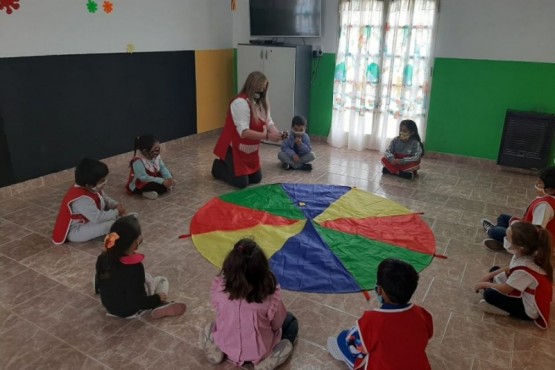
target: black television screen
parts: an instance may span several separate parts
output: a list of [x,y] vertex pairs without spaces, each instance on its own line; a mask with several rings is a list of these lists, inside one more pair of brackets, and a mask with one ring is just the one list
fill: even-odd
[[321,0],[250,0],[250,22],[251,36],[282,37],[320,37],[321,33]]

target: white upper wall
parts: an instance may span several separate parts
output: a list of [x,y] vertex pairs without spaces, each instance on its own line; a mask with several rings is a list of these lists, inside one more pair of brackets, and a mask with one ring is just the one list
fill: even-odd
[[555,63],[555,0],[441,0],[437,38],[436,57],[521,61],[546,62]]
[[224,49],[233,47],[232,18],[229,0],[111,0],[114,5],[114,12],[106,15],[102,9],[103,0],[95,0],[99,5],[98,11],[93,14],[88,13],[85,0],[25,0],[20,2],[20,8],[9,15],[0,10],[0,57],[34,56],[39,55],[110,53],[126,52],[127,44],[134,44],[136,52],[185,50]]
[[[88,14],[85,0],[26,0],[20,2],[21,7],[10,15],[0,10],[0,57],[64,54],[111,53],[125,52],[128,44],[134,44],[136,52],[183,50],[225,49],[250,41],[249,10],[249,0],[237,0],[237,10],[231,13],[230,0],[111,0],[114,4],[114,14],[107,15],[100,8],[96,14]],[[436,57],[547,62],[555,63],[555,0],[441,0],[436,49]],[[338,0],[322,0],[322,38],[305,38],[308,44],[321,46],[324,52],[335,53],[337,48],[338,28]],[[302,43],[301,39],[290,38],[288,42]],[[103,0],[96,0],[100,7]]]

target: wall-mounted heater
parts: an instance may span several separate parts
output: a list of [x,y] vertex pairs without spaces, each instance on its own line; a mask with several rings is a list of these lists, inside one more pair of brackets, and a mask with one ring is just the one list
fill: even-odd
[[524,112],[511,110],[507,110],[506,114],[504,128],[497,163],[499,165],[535,170],[541,169],[547,166],[554,139],[555,125],[555,115],[535,112]]

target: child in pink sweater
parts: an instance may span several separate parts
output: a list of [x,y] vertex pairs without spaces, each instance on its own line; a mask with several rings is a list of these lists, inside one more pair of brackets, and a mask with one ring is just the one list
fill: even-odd
[[211,303],[216,311],[216,321],[208,324],[201,333],[204,351],[210,363],[215,364],[221,363],[225,357],[238,366],[251,361],[257,369],[273,369],[284,363],[291,354],[298,331],[298,320],[287,311],[281,299],[281,291],[274,275],[270,270],[268,261],[262,249],[252,239],[243,239],[237,242],[224,261],[220,274],[215,277],[211,289]]

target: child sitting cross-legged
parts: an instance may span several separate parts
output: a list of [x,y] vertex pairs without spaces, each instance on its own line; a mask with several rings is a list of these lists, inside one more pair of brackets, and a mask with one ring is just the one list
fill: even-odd
[[182,315],[186,309],[185,304],[168,302],[167,297],[169,286],[168,280],[164,277],[159,276],[153,277],[145,271],[143,264],[144,255],[136,252],[143,239],[139,222],[135,216],[129,215],[118,219],[112,226],[109,234],[105,237],[104,249],[97,259],[94,285],[95,293],[100,293],[102,303],[110,315],[127,318],[134,317],[148,311],[151,318],[155,319],[167,316]]
[[202,346],[209,362],[213,364],[220,364],[226,358],[239,367],[246,362],[254,363],[254,370],[271,370],[281,365],[290,357],[298,332],[298,323],[296,318],[287,311],[281,297],[281,290],[269,266],[268,260],[263,251],[254,240],[246,238],[238,241],[224,260],[221,272],[214,280],[210,292],[212,306],[216,311],[216,320],[212,323],[208,323],[200,333]]
[[540,226],[525,222],[514,222],[507,230],[504,239],[504,248],[513,256],[508,267],[502,268],[495,266],[475,285],[476,292],[483,290],[483,299],[479,301],[479,306],[484,312],[506,316],[510,315],[523,320],[533,320],[539,328],[546,329],[549,323],[550,307],[552,296],[553,268],[551,264],[551,237],[550,232]]
[[75,168],[75,182],[68,190],[61,204],[53,232],[52,241],[56,244],[61,244],[67,241],[76,242],[85,242],[107,234],[117,218],[127,214],[124,206],[107,195],[104,190],[109,172],[108,166],[103,162],[89,158],[83,158]]
[[287,170],[294,169],[298,169],[306,171],[312,170],[312,166],[309,162],[314,161],[315,156],[312,150],[310,138],[306,132],[307,121],[305,117],[301,116],[295,116],[292,121],[292,125],[291,130],[287,137],[282,142],[281,150],[278,154],[278,158],[282,163],[283,168]]
[[488,250],[495,251],[505,251],[503,244],[507,229],[512,223],[522,220],[536,225],[540,225],[550,231],[552,235],[555,235],[555,166],[550,166],[539,172],[535,185],[536,197],[528,206],[522,218],[520,218],[506,214],[502,214],[498,216],[496,224],[485,218],[480,221],[489,238],[483,240],[483,244]]
[[335,359],[344,361],[352,369],[397,370],[411,369],[416,370],[424,370],[431,369],[425,350],[429,340],[433,333],[433,324],[431,314],[423,308],[409,302],[417,287],[419,276],[415,269],[409,264],[400,260],[388,258],[382,261],[378,266],[376,291],[381,302],[381,307],[370,311],[365,311],[354,327],[348,330],[344,330],[336,337],[328,337],[328,350]]

